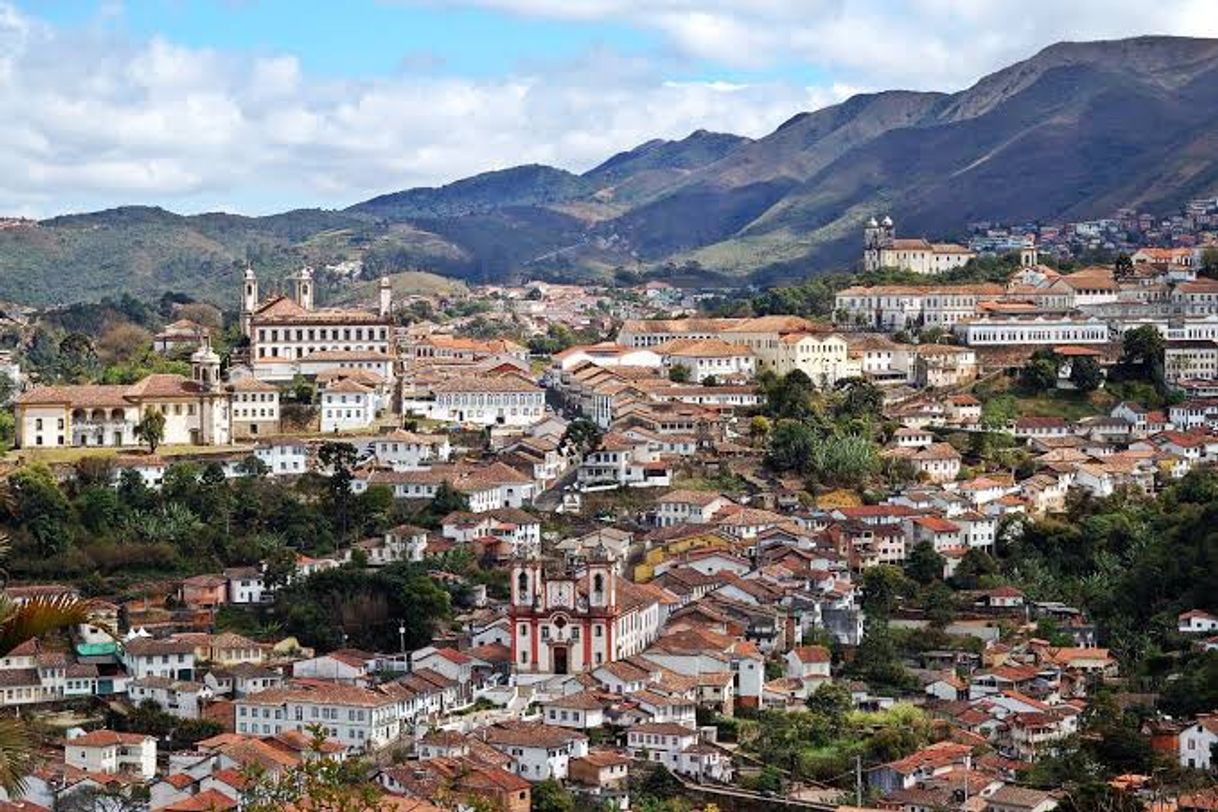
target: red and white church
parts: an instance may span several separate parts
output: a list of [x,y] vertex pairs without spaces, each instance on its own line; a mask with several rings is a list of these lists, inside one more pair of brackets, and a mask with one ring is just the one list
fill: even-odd
[[591,560],[566,565],[561,571],[547,572],[542,560],[530,558],[515,561],[511,574],[511,599],[509,612],[512,628],[512,654],[516,673],[563,674],[590,671],[605,663],[638,654],[658,637],[672,596],[657,587],[632,583],[618,576],[609,561]]

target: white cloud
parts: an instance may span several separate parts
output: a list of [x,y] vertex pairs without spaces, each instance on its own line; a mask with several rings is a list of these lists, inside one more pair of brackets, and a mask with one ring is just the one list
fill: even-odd
[[[1152,33],[1198,36],[1218,35],[1218,15],[1211,0],[922,0],[444,0],[446,6],[458,4],[527,16],[584,21],[613,21],[660,33],[680,54],[746,68],[790,62],[821,67],[835,75],[866,86],[926,89],[958,89],[1057,40],[1113,38]],[[397,0],[402,3],[433,4],[437,0]]]
[[[340,206],[390,190],[448,182],[473,173],[529,162],[548,163],[579,171],[653,137],[680,138],[698,127],[760,137],[794,114],[839,101],[856,91],[896,86],[953,89],[1057,39],[1120,36],[1143,32],[1217,34],[1211,0],[1094,0],[1002,2],[995,0],[911,0],[901,3],[809,0],[442,0],[445,7],[460,5],[556,19],[622,23],[657,32],[670,44],[670,54],[637,56],[596,49],[564,64],[532,62],[513,75],[472,79],[445,75],[442,63],[430,59],[428,70],[403,70],[379,78],[334,80],[305,74],[295,55],[253,55],[190,47],[160,37],[133,42],[117,24],[60,30],[0,0],[0,184],[0,213],[55,213],[129,203],[154,203],[192,212],[235,202],[246,212],[262,212],[307,205]],[[750,68],[801,65],[819,67],[827,79],[811,86],[780,82],[674,81],[667,67],[685,57]],[[399,3],[437,3],[441,0],[395,0]]]
[[160,38],[135,43],[108,27],[68,32],[23,14],[0,0],[0,169],[0,214],[37,212],[43,215],[129,203],[153,203],[191,212],[238,202],[244,211],[275,211],[294,206],[340,206],[380,193],[416,185],[445,183],[473,173],[529,162],[549,163],[580,171],[653,137],[679,138],[700,127],[760,136],[806,106],[840,100],[847,90],[714,82],[667,82],[651,62],[606,51],[588,53],[566,65],[530,66],[531,74],[471,79],[424,73],[396,73],[379,79],[338,81],[305,76],[295,56],[252,56],[188,47]]

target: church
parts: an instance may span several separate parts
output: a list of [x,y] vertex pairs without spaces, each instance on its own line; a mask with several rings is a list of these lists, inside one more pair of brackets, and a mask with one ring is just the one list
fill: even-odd
[[871,217],[864,229],[864,250],[863,261],[864,271],[873,272],[886,267],[926,275],[934,275],[963,266],[977,254],[964,246],[952,243],[932,243],[924,239],[899,239],[895,237],[895,227],[891,217],[885,216],[881,222]]
[[374,310],[342,307],[316,307],[314,303],[315,285],[312,269],[305,267],[291,277],[291,294],[275,294],[263,300],[259,298],[259,283],[251,267],[244,272],[240,318],[242,334],[249,339],[249,358],[254,377],[263,381],[290,381],[298,374],[312,377],[323,371],[336,368],[360,369],[384,377],[392,374],[393,360],[396,356],[392,315],[392,290],[388,278],[380,279],[378,307]]
[[191,357],[191,377],[174,374],[153,374],[132,385],[77,385],[35,386],[14,399],[16,443],[18,448],[107,446],[112,447],[137,446],[141,440],[135,436],[135,428],[148,408],[160,411],[165,417],[164,444],[226,445],[232,442],[234,390],[221,380],[221,360],[206,336]]
[[666,593],[659,588],[630,582],[615,574],[613,564],[602,557],[573,563],[550,573],[539,558],[523,558],[516,561],[511,572],[511,598],[509,616],[511,621],[513,666],[516,673],[559,674],[587,672],[607,663],[638,654],[657,638],[662,624]]

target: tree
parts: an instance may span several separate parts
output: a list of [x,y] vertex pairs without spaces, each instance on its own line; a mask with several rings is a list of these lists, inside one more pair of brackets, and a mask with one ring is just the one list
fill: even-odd
[[264,559],[263,582],[266,588],[272,591],[286,585],[297,572],[297,554],[292,549],[281,545],[272,550],[268,556]]
[[7,405],[12,399],[17,390],[17,384],[6,372],[0,372],[0,405]]
[[899,568],[890,564],[881,564],[864,570],[862,587],[863,593],[862,604],[869,616],[887,618],[903,597],[907,596],[912,590],[912,583]]
[[1132,275],[1134,268],[1131,257],[1127,254],[1123,252],[1118,254],[1114,261],[1114,276],[1119,280],[1128,278]]
[[1145,325],[1125,332],[1122,341],[1122,363],[1133,365],[1149,366],[1162,362],[1164,347],[1164,340],[1162,335],[1154,325]]
[[346,539],[351,529],[354,500],[352,485],[354,478],[352,471],[358,459],[358,452],[352,443],[333,441],[326,441],[321,444],[318,451],[318,460],[323,468],[329,470],[330,474],[326,482],[327,499],[325,503],[333,524],[340,538]]
[[932,543],[928,541],[921,541],[914,545],[906,564],[906,572],[909,577],[922,584],[929,584],[937,579],[942,578],[944,569],[944,558],[936,552]]
[[108,364],[127,363],[142,355],[150,348],[153,338],[151,333],[138,325],[124,322],[109,326],[97,339],[97,352],[102,361]]
[[1052,350],[1046,349],[1038,349],[1031,356],[1020,372],[1020,383],[1025,390],[1035,393],[1047,391],[1056,387],[1060,360]]
[[164,413],[152,406],[147,406],[140,420],[134,428],[134,435],[149,445],[150,453],[154,453],[164,438],[166,422],[166,417]]
[[91,340],[87,335],[77,332],[67,334],[59,343],[58,351],[59,373],[64,379],[73,382],[84,382],[93,377],[98,368],[98,359]]
[[862,378],[850,378],[838,383],[838,387],[842,394],[836,410],[839,417],[853,417],[857,418],[878,417],[884,404],[884,394],[876,385]]
[[[67,595],[34,597],[18,605],[4,593],[0,593],[0,657],[7,657],[14,649],[30,640],[72,627],[89,621],[90,607],[88,603]],[[0,785],[11,797],[20,795],[24,787],[24,778],[34,769],[37,752],[23,723],[18,719],[11,717],[0,717]],[[7,540],[0,542],[0,558],[8,552]]]
[[762,415],[757,415],[751,418],[749,425],[749,435],[755,441],[763,441],[769,436],[772,426],[770,420]]
[[65,550],[70,542],[68,526],[71,518],[71,508],[53,473],[43,465],[37,464],[23,467],[11,474],[7,483],[11,496],[10,510],[20,526],[24,528],[40,554],[50,556]]
[[368,765],[359,758],[351,758],[341,761],[322,754],[326,739],[322,727],[311,726],[311,756],[306,756],[299,765],[274,773],[255,771],[254,779],[242,794],[242,809],[246,812],[277,812],[289,808],[301,812],[382,812],[388,807],[381,801],[382,793],[378,786],[367,779]]
[[806,473],[810,470],[817,438],[812,429],[800,421],[785,419],[777,422],[770,433],[769,446],[766,461],[771,468],[780,471],[796,471],[800,473]]
[[994,559],[982,550],[975,548],[970,548],[961,559],[952,576],[952,583],[960,589],[975,589],[979,587],[981,579],[995,575],[998,571],[998,566]]
[[1071,365],[1070,381],[1078,391],[1091,392],[1099,388],[1104,379],[1103,369],[1095,358],[1088,356],[1082,356],[1074,359]]
[[690,371],[687,366],[680,364],[676,364],[670,367],[668,375],[670,381],[680,383],[688,383],[690,380]]
[[981,423],[982,427],[989,431],[1004,431],[1018,419],[1018,404],[1015,398],[1010,395],[996,395],[985,399],[982,408]]
[[575,812],[576,807],[573,795],[553,779],[548,779],[533,786],[531,796],[531,806],[532,812]]
[[449,480],[443,480],[438,487],[428,510],[435,516],[441,518],[453,512],[468,512],[470,508],[468,497],[454,488]]
[[560,441],[560,446],[564,448],[573,448],[582,455],[594,449],[599,445],[602,435],[601,429],[597,424],[585,417],[579,417],[569,423]]
[[1199,274],[1206,277],[1213,278],[1218,278],[1218,246],[1212,245],[1206,247],[1202,250],[1201,257],[1201,263],[1199,269]]

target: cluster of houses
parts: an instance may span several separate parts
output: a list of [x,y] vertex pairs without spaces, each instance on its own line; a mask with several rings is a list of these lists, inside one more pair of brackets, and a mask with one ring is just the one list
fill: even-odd
[[991,283],[855,286],[838,291],[835,300],[835,319],[843,329],[916,332],[936,328],[953,336],[959,346],[975,351],[982,367],[998,361],[1009,348],[1085,348],[1102,358],[1131,330],[1151,325],[1165,338],[1165,372],[1169,381],[1182,387],[1214,379],[1218,354],[1218,280],[1198,277],[1195,265],[1166,261],[1148,252],[1124,272],[1099,265],[1064,274],[1044,265],[1030,264],[1013,273],[1005,285]]

